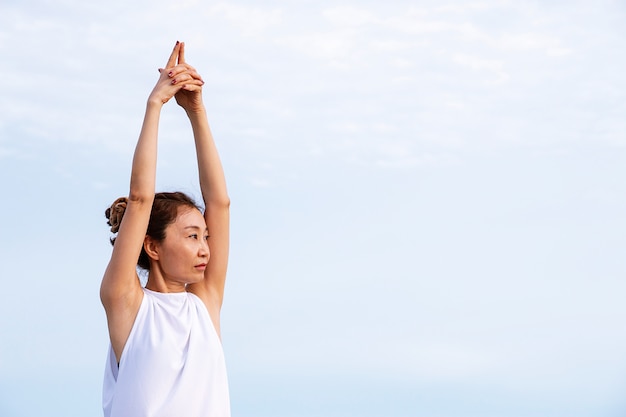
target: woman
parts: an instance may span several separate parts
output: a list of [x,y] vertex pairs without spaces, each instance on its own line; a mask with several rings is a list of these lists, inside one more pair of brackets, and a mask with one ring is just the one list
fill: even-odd
[[[106,212],[112,232],[118,234],[111,240],[114,244],[111,258],[102,280],[101,299],[106,312],[111,345],[105,372],[103,395],[104,416],[109,417],[201,417],[221,417],[230,415],[228,385],[220,337],[220,316],[228,258],[229,234],[229,199],[220,160],[211,134],[202,99],[202,78],[185,60],[184,43],[177,42],[148,100],[145,116],[133,159],[129,197],[117,199]],[[182,193],[155,193],[158,125],[161,109],[173,97],[186,112],[192,126],[198,162],[201,190],[205,207],[203,215],[191,199]],[[137,275],[136,265],[148,271],[147,285],[142,287]]]

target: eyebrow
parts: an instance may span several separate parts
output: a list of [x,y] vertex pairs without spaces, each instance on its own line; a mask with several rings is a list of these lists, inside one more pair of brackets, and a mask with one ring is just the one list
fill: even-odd
[[[185,230],[188,229],[201,230],[202,228],[199,226],[192,225],[184,227]],[[208,231],[208,228],[206,228],[203,230]]]

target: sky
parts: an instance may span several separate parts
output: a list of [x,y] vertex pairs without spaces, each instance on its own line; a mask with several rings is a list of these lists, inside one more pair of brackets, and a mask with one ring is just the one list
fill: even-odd
[[[626,116],[626,4],[621,1],[308,1],[84,1],[1,0],[0,13],[0,177],[2,185],[0,261],[0,413],[4,417],[100,417],[101,387],[108,337],[98,290],[111,250],[104,211],[115,198],[127,194],[131,160],[148,95],[176,40],[186,41],[188,61],[203,75],[206,107],[226,173],[232,205],[231,255],[222,321],[222,337],[227,360],[233,417],[616,417],[626,416],[626,281]],[[184,113],[173,101],[165,105],[161,121],[157,190],[183,190],[199,198],[192,134]]]

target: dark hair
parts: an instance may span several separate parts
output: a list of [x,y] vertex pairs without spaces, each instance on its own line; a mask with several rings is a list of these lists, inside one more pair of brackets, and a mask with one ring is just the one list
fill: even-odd
[[[182,192],[163,192],[155,194],[146,235],[157,241],[162,241],[165,237],[165,229],[176,220],[181,207],[196,209],[202,211],[192,198]],[[104,212],[113,233],[117,232],[126,207],[127,202],[127,198],[119,198],[114,202],[112,206]],[[140,255],[138,259],[137,265],[146,270],[150,271],[150,258],[142,247]],[[111,237],[111,243],[115,244],[115,237]]]

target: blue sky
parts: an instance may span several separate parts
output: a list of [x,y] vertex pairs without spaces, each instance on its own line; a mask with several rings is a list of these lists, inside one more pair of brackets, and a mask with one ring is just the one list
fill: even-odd
[[[203,74],[209,118],[222,155],[232,201],[232,251],[222,329],[230,377],[233,416],[250,417],[616,417],[626,414],[625,260],[626,240],[626,76],[626,6],[620,1],[493,1],[287,2],[117,1],[94,3],[70,1],[4,1],[0,6],[0,175],[4,189],[0,251],[0,415],[8,417],[99,417],[100,391],[107,341],[105,317],[98,296],[99,283],[110,254],[104,208],[127,191],[131,158],[147,96],[175,39],[187,41],[188,60]],[[183,111],[170,102],[162,113],[158,190],[183,190],[198,196],[193,144]]]

